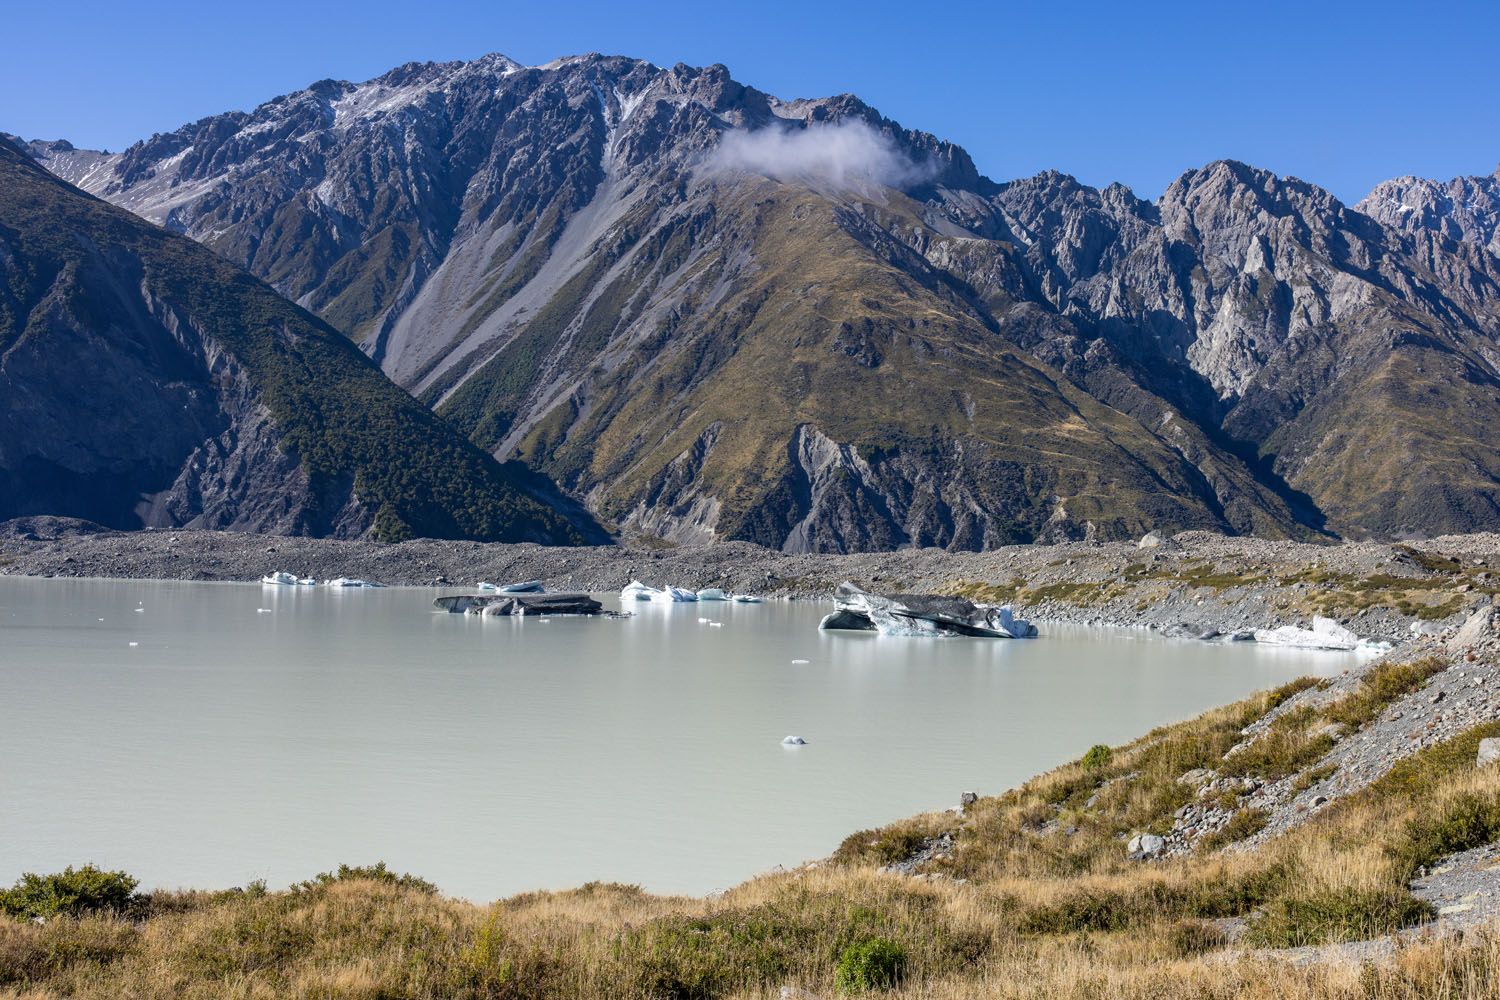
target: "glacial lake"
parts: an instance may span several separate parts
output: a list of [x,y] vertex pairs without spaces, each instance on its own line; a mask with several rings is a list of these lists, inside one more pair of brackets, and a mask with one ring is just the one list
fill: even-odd
[[[474,901],[599,879],[640,884],[653,891],[699,893],[727,887],[766,869],[828,855],[849,832],[956,803],[964,789],[994,794],[1103,742],[1112,744],[1302,675],[1332,675],[1351,665],[1350,656],[1156,639],[1141,633],[1043,625],[1034,641],[886,637],[816,630],[827,603],[631,605],[632,619],[479,619],[432,612],[432,589],[343,590],[165,582],[0,579],[0,885],[22,874],[89,862],[134,873],[146,887],[227,887],[263,877],[275,888],[340,864],[384,861]],[[787,734],[803,735],[808,746],[782,747]]]

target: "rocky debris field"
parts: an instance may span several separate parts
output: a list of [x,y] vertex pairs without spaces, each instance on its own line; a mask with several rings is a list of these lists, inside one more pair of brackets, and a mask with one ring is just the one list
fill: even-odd
[[1132,542],[1012,546],[976,554],[927,549],[846,555],[792,554],[743,543],[652,549],[615,546],[572,548],[423,540],[394,544],[198,531],[114,531],[76,520],[32,516],[0,524],[0,575],[250,581],[279,570],[320,578],[355,577],[395,585],[455,585],[540,579],[552,590],[616,591],[635,578],[654,586],[715,587],[782,598],[826,598],[846,578],[876,593],[954,593],[988,604],[1012,603],[1026,616],[1043,621],[1142,627],[1179,637],[1225,636],[1285,624],[1307,624],[1315,613],[1335,618],[1363,636],[1400,642],[1456,624],[1500,590],[1500,534],[1448,536],[1409,545],[1377,543],[1309,544],[1190,532]]

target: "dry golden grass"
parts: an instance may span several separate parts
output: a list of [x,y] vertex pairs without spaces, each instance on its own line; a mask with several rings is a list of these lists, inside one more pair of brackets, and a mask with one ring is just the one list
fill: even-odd
[[[647,998],[776,997],[784,984],[829,997],[845,950],[876,938],[893,942],[903,955],[902,977],[891,998],[1302,998],[1492,997],[1500,994],[1500,939],[1488,933],[1412,943],[1372,966],[1332,959],[1299,966],[1258,946],[1317,944],[1377,936],[1424,919],[1428,910],[1405,889],[1413,870],[1446,852],[1500,838],[1500,769],[1474,770],[1474,746],[1500,725],[1485,726],[1411,758],[1374,786],[1331,804],[1307,823],[1251,849],[1208,853],[1147,865],[1125,859],[1124,834],[1158,826],[1192,790],[1177,779],[1188,769],[1223,764],[1244,727],[1307,685],[1297,685],[1152,732],[1090,768],[1069,764],[1003,796],[979,801],[965,820],[939,813],[851,836],[830,863],[754,879],[714,899],[656,897],[629,886],[591,884],[569,892],[525,894],[484,907],[444,898],[412,883],[340,877],[284,892],[156,894],[131,914],[57,918],[43,925],[0,920],[0,998],[161,998]],[[929,865],[940,877],[919,880],[876,869],[944,831],[957,837],[953,858]],[[1245,940],[1229,947],[1220,918],[1247,920]]]

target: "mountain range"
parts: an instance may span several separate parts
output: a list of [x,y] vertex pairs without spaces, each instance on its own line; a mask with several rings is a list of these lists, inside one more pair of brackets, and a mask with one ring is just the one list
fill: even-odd
[[691,543],[736,538],[796,551],[850,551],[925,545],[959,548],[1197,528],[1280,537],[1399,536],[1500,528],[1500,453],[1487,430],[1500,416],[1500,177],[1387,181],[1353,207],[1314,185],[1227,160],[1186,172],[1153,202],[1117,184],[1096,190],[1055,171],[1000,184],[981,175],[964,149],[893,122],[853,96],[784,101],[733,80],[728,71],[589,54],[530,68],[495,54],[469,62],[406,65],[363,84],[326,80],[248,111],[215,115],[111,154],[33,140],[26,150],[60,179],[215,251],[356,344],[391,379],[519,477],[518,462],[623,534]]

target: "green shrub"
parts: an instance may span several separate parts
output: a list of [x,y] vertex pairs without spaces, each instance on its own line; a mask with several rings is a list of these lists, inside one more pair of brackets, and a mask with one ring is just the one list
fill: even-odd
[[1175,958],[1190,958],[1225,947],[1228,943],[1228,935],[1223,929],[1211,923],[1197,920],[1185,920],[1172,925],[1168,931],[1166,940],[1168,949]]
[[1235,776],[1254,776],[1266,781],[1272,781],[1300,771],[1323,757],[1334,744],[1332,737],[1326,734],[1315,735],[1308,730],[1315,719],[1315,712],[1307,706],[1299,706],[1280,715],[1247,746],[1225,759],[1220,773]]
[[906,960],[905,951],[898,943],[886,938],[873,938],[847,947],[840,956],[835,973],[835,985],[841,993],[852,994],[891,988],[897,985],[904,975]]
[[1432,916],[1432,908],[1403,889],[1394,888],[1378,890],[1347,889],[1283,897],[1273,900],[1251,920],[1247,935],[1248,942],[1261,946],[1282,948],[1367,939],[1424,921]]
[[1201,850],[1212,851],[1247,838],[1263,830],[1268,822],[1269,816],[1265,809],[1248,808],[1237,811],[1224,827],[1204,837],[1198,846]]
[[1410,879],[1419,867],[1430,864],[1445,856],[1500,840],[1500,801],[1495,796],[1472,792],[1460,795],[1439,812],[1424,811],[1408,822],[1399,841],[1388,850],[1397,861],[1403,877]]
[[1090,748],[1082,758],[1081,763],[1084,770],[1090,772],[1095,772],[1103,769],[1109,765],[1112,759],[1113,753],[1112,749],[1107,745],[1099,744]]
[[0,891],[0,912],[19,919],[48,918],[61,915],[78,916],[95,912],[120,912],[132,902],[138,881],[123,871],[104,871],[89,864],[77,869],[70,866],[61,873],[47,875],[25,874],[10,889]]
[[1438,657],[1428,657],[1417,661],[1385,664],[1372,669],[1363,679],[1358,689],[1330,706],[1324,715],[1331,721],[1357,728],[1379,715],[1386,706],[1421,686],[1430,677],[1446,668],[1446,662]]
[[335,872],[322,872],[305,881],[291,885],[292,892],[305,892],[319,889],[338,882],[351,881],[372,881],[415,890],[431,895],[438,891],[434,884],[414,875],[390,871],[382,860],[371,866],[352,866],[342,863]]

